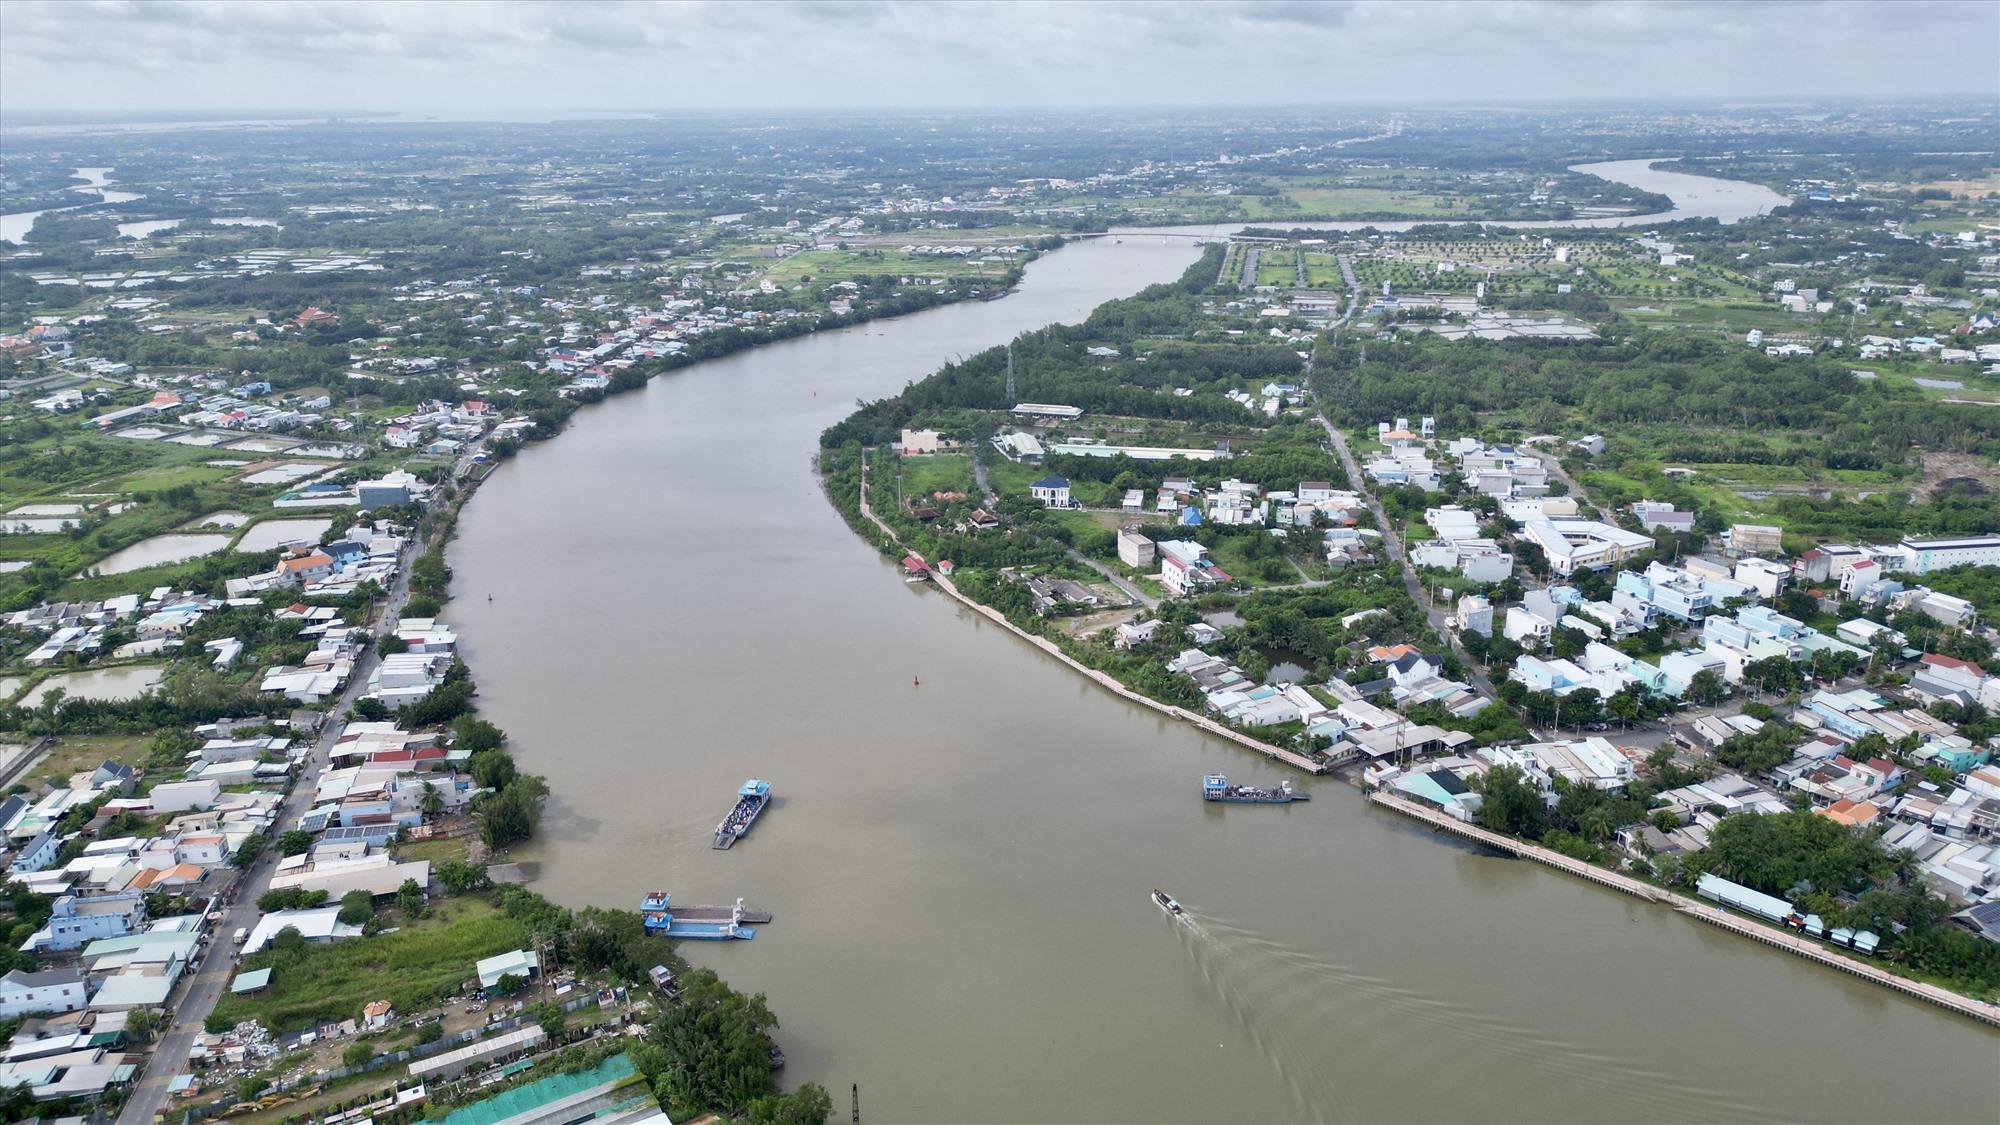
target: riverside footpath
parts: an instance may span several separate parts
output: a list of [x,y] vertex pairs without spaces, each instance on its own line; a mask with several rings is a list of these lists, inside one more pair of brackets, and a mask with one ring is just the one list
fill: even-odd
[[[1027,631],[1007,619],[1005,615],[959,591],[947,576],[931,571],[930,580],[942,592],[1059,661],[1101,687],[1125,699],[1187,723],[1277,761],[1317,776],[1329,772],[1329,767],[1302,754],[1254,738],[1203,715],[1152,698],[1135,691],[1108,674],[1081,663],[1048,638]],[[861,473],[859,509],[898,548],[907,551],[898,535],[874,513],[868,499],[868,476],[870,451],[864,451]],[[910,555],[929,565],[930,561],[910,551]]]
[[1995,1027],[2000,1027],[2000,1008],[1933,985],[1899,976],[1876,965],[1849,957],[1803,936],[1751,921],[1724,909],[1551,850],[1461,821],[1428,806],[1378,790],[1366,794],[1371,802],[1508,855],[1537,862],[1606,887],[1672,908],[1680,913],[1930,1003]]

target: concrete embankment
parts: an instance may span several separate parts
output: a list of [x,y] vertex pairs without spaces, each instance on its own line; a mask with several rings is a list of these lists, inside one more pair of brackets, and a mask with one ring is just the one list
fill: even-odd
[[1153,699],[1131,689],[1107,673],[1088,667],[1067,654],[1054,642],[1020,628],[998,611],[959,592],[949,579],[939,575],[933,575],[934,584],[946,594],[1050,655],[1107,690],[1125,699],[1196,726],[1205,731],[1303,771],[1317,775],[1327,773],[1328,767],[1306,756],[1253,738],[1197,713]]
[[2000,1027],[2000,1008],[1933,985],[1896,975],[1876,965],[1849,957],[1811,939],[1724,912],[1721,908],[1557,852],[1472,825],[1421,804],[1385,792],[1372,791],[1367,794],[1370,801],[1492,849],[1543,864],[1618,891],[1670,907],[1691,917],[1958,1013],[1994,1027]]
[[[1150,698],[1129,688],[1109,674],[1088,667],[1067,654],[1054,642],[1020,628],[998,611],[965,595],[944,575],[932,572],[932,582],[949,596],[1060,661],[1105,689],[1125,699],[1196,726],[1205,731],[1308,773],[1321,776],[1330,768],[1306,756],[1253,738],[1197,713]],[[868,498],[869,450],[865,450],[862,460],[859,511],[894,543],[901,545],[900,536],[874,513]]]

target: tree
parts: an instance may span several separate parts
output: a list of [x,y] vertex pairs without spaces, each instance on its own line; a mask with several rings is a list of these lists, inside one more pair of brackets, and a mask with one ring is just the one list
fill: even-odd
[[1644,705],[1641,693],[1645,690],[1642,684],[1630,684],[1618,691],[1606,701],[1606,709],[1610,716],[1628,728],[1644,715]]
[[480,807],[482,822],[482,836],[489,847],[497,849],[531,838],[538,824],[547,791],[546,783],[531,775],[520,775],[500,793],[485,798]]
[[1796,690],[1801,685],[1797,668],[1787,656],[1776,655],[1746,664],[1743,673],[1743,682],[1752,685],[1762,692],[1782,694]]
[[469,771],[477,784],[483,788],[497,791],[505,789],[517,776],[518,771],[512,756],[503,750],[489,749],[472,754],[468,764]]
[[791,1094],[776,1094],[754,1100],[746,1108],[747,1118],[754,1125],[824,1125],[832,1111],[831,1097],[825,1089],[816,1083],[807,1082]]
[[707,968],[697,968],[682,977],[682,1001],[666,1009],[654,1023],[647,1038],[659,1053],[645,1052],[647,1060],[665,1063],[651,1075],[660,1104],[678,1121],[713,1111],[730,1116],[777,1092],[767,1055],[771,1045],[768,1032],[778,1025],[762,996],[737,993]]
[[1687,693],[1689,701],[1699,706],[1712,706],[1722,701],[1728,695],[1728,685],[1713,669],[1703,668],[1691,678]]
[[376,1053],[371,1043],[364,1040],[357,1040],[344,1047],[342,1054],[342,1063],[350,1070],[359,1068],[372,1061]]
[[1600,694],[1595,688],[1577,688],[1561,698],[1560,712],[1562,720],[1577,725],[1584,725],[1599,722],[1603,719],[1604,704]]
[[1798,729],[1781,722],[1767,722],[1758,730],[1731,736],[1717,747],[1716,758],[1730,768],[1749,773],[1762,773],[1788,761],[1802,737]]
[[262,831],[251,834],[230,858],[231,865],[240,869],[249,867],[261,851],[265,842]]
[[458,894],[481,889],[488,882],[485,868],[460,861],[451,860],[442,862],[437,869],[437,880],[451,893]]
[[159,1022],[159,1012],[152,1008],[133,1008],[127,1013],[126,1030],[145,1041],[150,1041]]
[[373,914],[373,898],[369,891],[357,888],[342,895],[337,920],[343,924],[356,926],[364,924]]
[[1490,830],[1533,839],[1540,838],[1545,822],[1546,810],[1540,790],[1526,780],[1525,774],[1517,767],[1509,765],[1490,769],[1481,780],[1482,803],[1475,816],[1477,823]]
[[413,878],[405,880],[398,890],[396,896],[397,905],[407,917],[412,917],[422,910],[425,900],[424,892]]
[[303,854],[309,850],[314,842],[312,834],[303,830],[293,829],[285,832],[278,838],[281,854],[288,857]]
[[458,717],[453,724],[453,744],[455,748],[463,750],[469,755],[476,755],[486,751],[499,749],[505,742],[506,735],[497,725],[473,715]]
[[434,783],[427,780],[422,785],[420,800],[420,810],[427,819],[434,818],[442,811],[444,804],[443,796]]
[[566,1027],[566,1014],[561,1007],[553,1003],[541,1003],[531,1013],[537,1024],[552,1038],[559,1037]]

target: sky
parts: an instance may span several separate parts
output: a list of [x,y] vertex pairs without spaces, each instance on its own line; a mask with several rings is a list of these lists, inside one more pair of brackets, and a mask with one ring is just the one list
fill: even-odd
[[683,111],[1382,104],[1606,100],[1899,98],[1970,94],[2000,99],[2000,4],[1990,0],[1772,0],[1762,3],[1611,0],[1439,0],[1393,3],[1364,0],[1162,0],[1158,3],[887,0],[716,2],[705,0],[0,0],[0,114],[18,120],[80,112],[144,120],[161,113],[448,112],[504,116],[580,110]]

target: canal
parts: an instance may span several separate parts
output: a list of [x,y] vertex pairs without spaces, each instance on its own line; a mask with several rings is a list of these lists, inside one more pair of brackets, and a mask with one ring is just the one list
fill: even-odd
[[[1080,242],[1033,263],[1016,294],[773,345],[694,367],[583,412],[563,438],[530,448],[484,485],[460,522],[451,608],[490,717],[508,730],[524,767],[547,775],[555,794],[530,862],[537,889],[563,904],[632,907],[651,888],[697,904],[745,899],[777,916],[755,942],[683,948],[742,988],[769,993],[792,1082],[824,1082],[843,1117],[852,1082],[871,1122],[1979,1120],[2000,1108],[1999,1037],[1979,1026],[1540,867],[1477,853],[1367,804],[1340,781],[1306,779],[1315,800],[1286,808],[1203,805],[1197,794],[1204,772],[1272,784],[1280,768],[1109,695],[928,589],[910,587],[827,506],[809,466],[818,433],[864,399],[890,394],[945,362],[1178,275],[1199,253],[1190,243],[1135,236]],[[710,850],[712,829],[749,776],[772,781],[777,801],[734,851]],[[1157,886],[1188,905],[1190,922],[1177,925],[1147,900]]]

